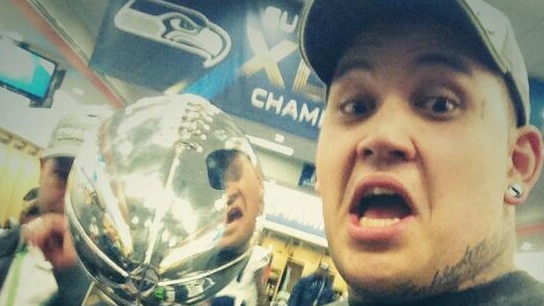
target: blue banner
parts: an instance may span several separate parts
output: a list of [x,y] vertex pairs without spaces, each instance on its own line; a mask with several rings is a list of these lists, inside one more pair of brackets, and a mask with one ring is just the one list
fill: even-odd
[[160,91],[197,93],[207,98],[226,112],[310,139],[316,139],[324,106],[324,86],[303,62],[298,50],[297,37],[303,2],[295,0],[279,0],[235,1],[227,3],[219,0],[184,1],[140,0],[121,1],[115,0],[110,2],[90,63],[92,68],[102,73],[142,86]]
[[530,96],[531,112],[530,122],[537,127],[544,131],[544,124],[543,120],[544,112],[544,82],[534,78],[530,78],[529,81]]

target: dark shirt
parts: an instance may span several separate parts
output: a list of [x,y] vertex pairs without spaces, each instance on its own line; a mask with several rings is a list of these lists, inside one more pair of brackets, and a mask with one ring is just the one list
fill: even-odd
[[[411,303],[357,303],[349,302],[350,306],[376,306],[385,305],[392,306],[396,305],[411,306],[421,305],[446,306],[456,306],[460,305],[467,306],[536,306],[544,305],[544,284],[536,280],[525,272],[517,271],[506,275],[492,282],[474,287],[463,291],[446,293],[441,294]],[[347,301],[333,305],[348,305]]]
[[5,231],[0,234],[0,289],[4,282],[10,267],[12,261],[14,257],[18,246],[20,229],[18,227],[11,229]]
[[334,293],[331,282],[329,278],[324,279],[314,274],[300,279],[293,288],[289,298],[288,305],[291,306],[309,306],[314,305],[314,301],[318,300],[315,305],[323,305],[332,302],[334,299]]

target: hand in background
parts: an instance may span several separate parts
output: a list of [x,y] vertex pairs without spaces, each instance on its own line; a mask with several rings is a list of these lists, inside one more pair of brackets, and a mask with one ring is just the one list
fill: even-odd
[[60,269],[64,269],[75,265],[77,261],[77,257],[69,234],[67,222],[64,216],[56,213],[47,213],[31,221],[24,226],[23,235],[27,243],[34,245],[41,249],[45,257],[53,266],[55,270]]

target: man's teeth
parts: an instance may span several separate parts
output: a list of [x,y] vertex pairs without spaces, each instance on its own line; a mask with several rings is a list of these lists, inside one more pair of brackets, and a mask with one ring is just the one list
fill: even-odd
[[391,189],[379,187],[374,187],[365,193],[364,197],[372,196],[387,195],[394,195],[397,193]]
[[361,227],[372,228],[383,228],[387,227],[392,226],[400,222],[400,218],[389,218],[379,219],[364,217],[362,217],[359,221],[359,223]]

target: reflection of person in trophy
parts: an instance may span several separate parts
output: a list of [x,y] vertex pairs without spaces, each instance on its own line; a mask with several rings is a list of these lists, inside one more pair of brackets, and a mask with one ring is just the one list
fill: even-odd
[[[226,205],[224,229],[221,238],[218,242],[219,248],[237,253],[245,252],[250,246],[256,227],[257,217],[263,213],[263,175],[259,168],[254,164],[249,156],[236,149],[223,149],[212,152],[207,159],[208,171],[212,188],[224,191],[223,197]],[[209,301],[209,305],[265,305],[266,296],[264,292],[264,285],[266,281],[263,274],[265,268],[269,260],[269,252],[255,246],[250,255],[248,261],[238,275],[228,285]]]
[[207,163],[209,168],[210,180],[214,189],[224,189],[224,196],[227,204],[225,220],[225,225],[223,235],[218,244],[221,248],[236,249],[246,249],[251,239],[256,227],[256,218],[262,213],[263,207],[263,184],[262,175],[260,169],[251,161],[250,157],[237,150],[232,149],[230,150],[218,150],[211,153],[208,157]]

